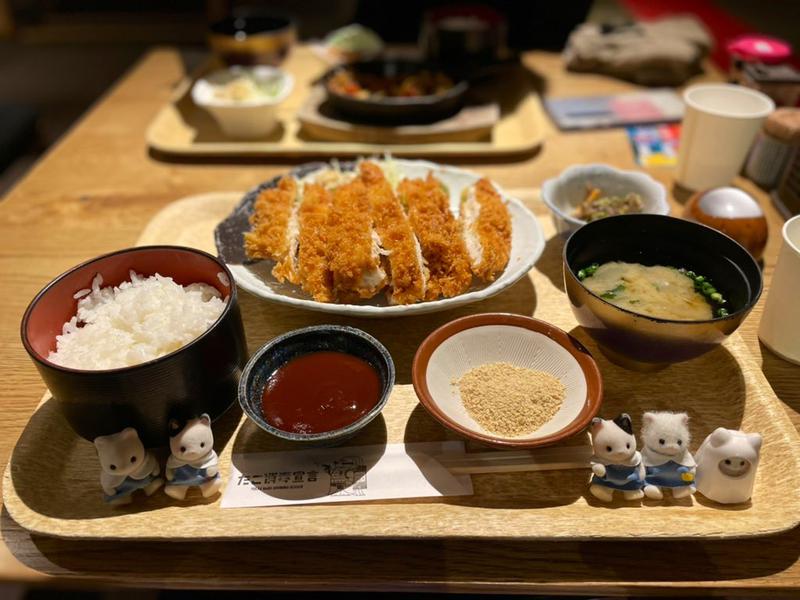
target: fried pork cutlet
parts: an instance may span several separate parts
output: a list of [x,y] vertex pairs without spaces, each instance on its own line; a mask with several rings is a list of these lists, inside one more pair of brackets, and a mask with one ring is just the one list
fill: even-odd
[[449,197],[439,181],[430,174],[426,179],[405,179],[399,185],[398,194],[407,211],[412,228],[420,243],[423,255],[430,273],[426,293],[426,300],[436,299],[440,296],[451,297],[464,293],[470,286],[472,279],[469,258],[459,225],[449,208]]
[[255,202],[253,214],[250,218],[251,230],[244,235],[246,255],[252,259],[272,259],[279,263],[286,260],[290,250],[290,240],[287,234],[294,210],[297,194],[297,184],[293,178],[285,177],[279,181],[277,186],[261,192]]
[[333,289],[331,273],[328,267],[327,240],[327,227],[332,201],[330,193],[320,184],[306,184],[304,188],[303,199],[298,212],[299,229],[297,263],[297,272],[300,286],[317,301],[330,303],[333,299]]
[[348,301],[358,298],[371,298],[386,285],[386,273],[381,266],[380,247],[380,240],[374,229],[370,203],[365,185],[358,179],[337,188],[334,192],[331,209],[329,214],[327,230],[329,268],[332,274],[334,295],[338,301]]
[[424,264],[419,242],[413,232],[407,216],[379,166],[371,162],[365,162],[360,165],[360,179],[365,185],[370,202],[375,228],[381,240],[381,247],[385,253],[384,261],[388,268],[391,290],[388,298],[392,304],[408,304],[418,302],[424,299],[429,270]]
[[485,281],[493,281],[497,275],[503,271],[508,263],[511,246],[511,219],[507,208],[497,191],[488,179],[483,178],[474,185],[463,192],[460,217],[463,235],[470,258],[472,271],[476,277]]

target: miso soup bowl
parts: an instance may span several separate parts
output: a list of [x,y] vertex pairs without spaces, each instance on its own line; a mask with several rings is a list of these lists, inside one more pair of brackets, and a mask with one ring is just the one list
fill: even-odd
[[[238,397],[242,410],[259,428],[276,437],[303,446],[336,446],[357,434],[380,414],[388,400],[395,381],[395,367],[391,356],[386,348],[375,338],[363,331],[352,327],[335,325],[318,325],[291,331],[275,338],[256,351],[247,363],[239,385]],[[262,404],[264,389],[271,376],[290,361],[301,356],[320,351],[346,353],[366,361],[378,375],[381,387],[380,396],[375,406],[368,412],[350,424],[340,428],[318,433],[301,433],[279,429],[268,422],[263,413]]]
[[[564,282],[574,315],[587,333],[598,342],[602,350],[613,362],[635,370],[657,370],[670,364],[695,358],[713,349],[737,329],[758,300],[762,290],[762,276],[759,267],[747,250],[731,238],[709,227],[677,218],[660,215],[637,214],[610,217],[586,224],[572,235],[566,243],[563,254]],[[727,301],[728,316],[698,321],[679,321],[642,315],[614,305],[589,290],[577,276],[579,270],[594,263],[602,264],[610,261],[682,267],[708,278]]]
[[[117,251],[85,262],[60,275],[39,292],[25,311],[21,326],[22,342],[67,420],[77,434],[89,440],[131,427],[136,429],[145,446],[154,447],[168,444],[168,419],[207,413],[214,419],[226,411],[235,401],[239,378],[247,357],[244,332],[233,277],[223,262],[211,255],[196,249],[174,246],[146,246]],[[103,277],[103,286],[116,285],[129,280],[130,269],[147,277],[156,273],[171,277],[179,284],[206,283],[217,289],[226,300],[226,306],[216,322],[200,336],[174,352],[138,365],[108,370],[79,370],[60,366],[48,360],[49,353],[56,349],[56,336],[62,333],[63,324],[76,314],[78,301],[73,297],[77,291],[90,287],[97,273]]]

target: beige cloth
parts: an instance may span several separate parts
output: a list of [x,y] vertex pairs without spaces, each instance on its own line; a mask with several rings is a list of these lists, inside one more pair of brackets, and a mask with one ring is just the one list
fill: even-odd
[[702,24],[691,16],[679,16],[648,22],[641,22],[619,26],[609,26],[591,23],[582,24],[571,34],[563,55],[567,68],[574,71],[593,72],[614,76],[645,85],[678,85],[701,70],[701,62],[712,46],[712,39]]

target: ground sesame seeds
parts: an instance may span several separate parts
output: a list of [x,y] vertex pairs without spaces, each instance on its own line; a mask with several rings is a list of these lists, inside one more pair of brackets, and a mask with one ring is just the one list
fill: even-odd
[[458,386],[461,399],[469,415],[488,432],[507,437],[517,437],[532,433],[554,417],[559,410],[565,398],[565,387],[561,381],[549,373],[516,366],[506,363],[490,363],[473,368],[452,383]]

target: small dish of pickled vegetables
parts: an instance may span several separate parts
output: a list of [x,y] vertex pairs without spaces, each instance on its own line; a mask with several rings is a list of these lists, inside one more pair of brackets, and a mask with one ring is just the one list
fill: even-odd
[[603,164],[588,164],[569,167],[557,177],[544,182],[542,186],[541,197],[552,213],[552,218],[558,232],[567,235],[587,223],[611,216],[642,213],[668,215],[670,211],[665,187],[643,172],[619,170]]

